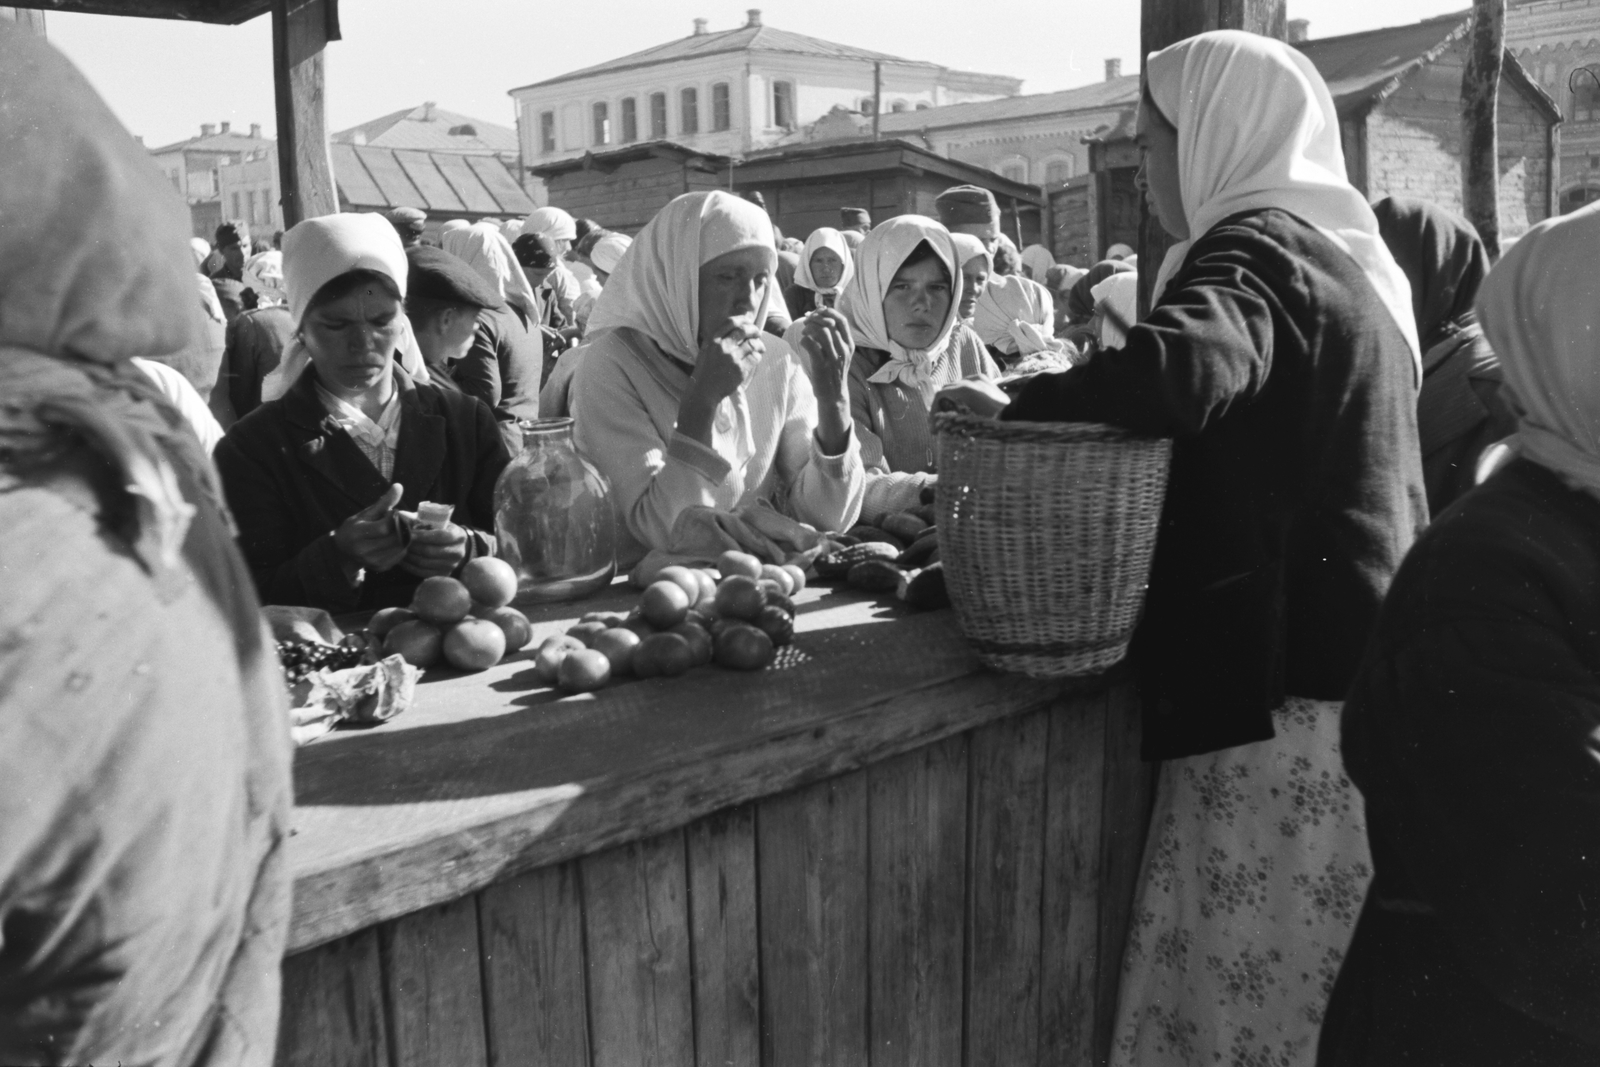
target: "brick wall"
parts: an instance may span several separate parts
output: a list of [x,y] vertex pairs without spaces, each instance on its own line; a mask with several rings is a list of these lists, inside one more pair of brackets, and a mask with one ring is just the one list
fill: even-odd
[[[1458,214],[1463,212],[1462,190],[1460,89],[1466,49],[1462,42],[1432,64],[1415,73],[1369,116],[1367,126],[1367,193],[1374,200],[1390,195],[1408,196],[1432,201]],[[1548,215],[1549,125],[1522,88],[1503,78],[1500,95],[1500,201],[1502,238],[1514,238]]]

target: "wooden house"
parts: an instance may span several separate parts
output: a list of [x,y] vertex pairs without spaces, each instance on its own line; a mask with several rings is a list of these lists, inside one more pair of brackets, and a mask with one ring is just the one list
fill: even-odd
[[666,202],[683,193],[728,187],[729,157],[696,151],[675,142],[658,140],[533,166],[528,172],[544,181],[549,202],[579,217],[594,219],[605,228],[630,234],[637,232]]

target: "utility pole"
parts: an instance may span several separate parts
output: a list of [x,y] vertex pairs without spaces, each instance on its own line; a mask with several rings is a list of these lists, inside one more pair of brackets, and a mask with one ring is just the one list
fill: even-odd
[[882,81],[882,66],[881,61],[874,61],[873,119],[872,127],[873,131],[873,140],[880,140],[880,117],[882,109],[881,103]]
[[1462,83],[1462,159],[1463,201],[1467,218],[1477,230],[1492,260],[1499,258],[1498,154],[1498,91],[1503,65],[1505,0],[1474,0],[1471,35]]

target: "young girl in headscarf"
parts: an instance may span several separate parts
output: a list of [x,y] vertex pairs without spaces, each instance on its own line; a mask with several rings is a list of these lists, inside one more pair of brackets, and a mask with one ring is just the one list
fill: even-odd
[[1126,347],[1064,374],[1037,377],[1004,412],[1005,419],[1099,421],[1174,439],[1169,485],[1135,656],[1144,696],[1143,755],[1164,761],[1124,964],[1112,1060],[1113,1064],[1313,1063],[1318,1023],[1371,873],[1359,800],[1339,765],[1339,713],[1392,575],[1426,517],[1414,419],[1420,369],[1408,283],[1381,240],[1371,208],[1347,180],[1333,101],[1317,70],[1295,48],[1251,33],[1203,33],[1150,56],[1138,127],[1150,204],[1178,241],[1158,275],[1157,300],[1148,318],[1128,331]]
[[938,388],[974,375],[997,379],[999,370],[974,332],[958,319],[963,290],[962,264],[949,231],[931,218],[902,214],[875,227],[862,244],[859,269],[838,306],[848,322],[854,349],[849,378],[851,410],[868,473],[863,515],[865,522],[918,504],[922,489],[936,480],[929,410]]
[[1475,485],[1479,461],[1485,450],[1515,430],[1515,416],[1500,395],[1502,377],[1499,362],[1477,322],[1473,305],[1490,266],[1486,250],[1471,224],[1426,201],[1390,197],[1373,205],[1383,237],[1411,285],[1413,310],[1423,354],[1423,382],[1418,400],[1418,429],[1430,512],[1436,516]]
[[169,362],[193,343],[195,288],[187,206],[74,67],[41,38],[0,19],[0,410],[0,634],[0,990],[0,1063],[123,1063],[269,1067],[277,1035],[280,966],[289,918],[290,748],[283,680],[209,462],[188,427],[134,361]]
[[859,449],[852,433],[844,385],[848,350],[837,344],[812,353],[814,378],[809,380],[781,339],[761,334],[769,302],[780,299],[772,278],[776,257],[772,226],[763,209],[721,191],[685,194],[672,201],[639,233],[611,274],[594,309],[570,394],[577,443],[608,478],[623,529],[619,532],[618,565],[629,568],[652,549],[670,549],[677,517],[696,505],[728,512],[764,501],[788,516],[823,530],[847,529],[859,515],[864,479]]
[[855,261],[841,232],[833,228],[823,227],[812,232],[800,252],[794,283],[783,294],[794,322],[783,332],[784,341],[801,361],[809,375],[810,367],[800,343],[804,316],[814,310],[835,305],[838,297],[855,273]]
[[1402,1064],[1585,1066],[1600,1063],[1600,933],[1594,910],[1600,894],[1600,759],[1595,758],[1600,722],[1600,408],[1600,278],[1592,268],[1600,237],[1600,207],[1589,208],[1533,227],[1495,266],[1477,299],[1477,315],[1501,362],[1506,390],[1519,415],[1512,462],[1438,518],[1411,551],[1393,584],[1344,714],[1344,762],[1363,795],[1376,874],[1326,1014],[1318,1063],[1322,1067],[1385,1067]]

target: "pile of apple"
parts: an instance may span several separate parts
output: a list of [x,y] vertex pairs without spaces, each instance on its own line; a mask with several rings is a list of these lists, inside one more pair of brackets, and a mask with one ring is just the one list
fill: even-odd
[[517,591],[517,575],[510,565],[494,556],[472,559],[461,569],[460,578],[430,577],[418,584],[410,607],[379,609],[368,623],[368,631],[382,640],[383,655],[398,654],[418,668],[427,669],[442,660],[461,671],[480,671],[496,665],[505,655],[521,650],[533,636],[530,622],[521,612],[508,606]]
[[729,551],[720,556],[717,571],[679,566],[664,567],[644,590],[636,609],[627,615],[599,613],[587,615],[565,635],[548,638],[539,648],[534,665],[540,679],[569,693],[591,692],[620,677],[675,677],[708,663],[736,670],[757,671],[772,663],[776,649],[790,643],[794,628],[794,606],[790,596],[806,585],[805,573],[798,566],[765,564],[750,554]]

